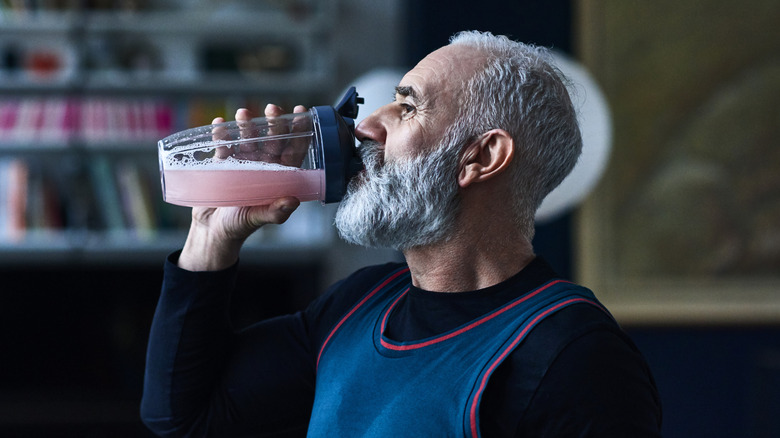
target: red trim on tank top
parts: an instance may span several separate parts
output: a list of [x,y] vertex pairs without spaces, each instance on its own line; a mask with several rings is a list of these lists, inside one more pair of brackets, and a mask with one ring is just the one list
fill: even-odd
[[406,267],[389,276],[387,279],[377,286],[370,292],[344,316],[341,319],[333,328],[323,343],[318,354],[315,368],[318,369],[319,362],[326,346],[332,337],[345,321],[374,295],[388,284],[400,276],[408,272],[410,268]]
[[396,351],[405,351],[423,348],[432,345],[448,340],[468,331],[496,317],[539,294],[550,287],[557,284],[563,283],[572,284],[571,282],[564,280],[555,280],[524,296],[485,316],[459,329],[437,337],[415,343],[403,344],[399,344],[386,340],[383,336],[388,318],[393,309],[400,299],[407,293],[409,289],[405,290],[388,308],[383,317],[380,330],[380,343],[385,348]]

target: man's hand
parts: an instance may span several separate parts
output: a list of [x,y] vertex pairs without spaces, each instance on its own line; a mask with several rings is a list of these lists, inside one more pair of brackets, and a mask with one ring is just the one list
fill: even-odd
[[[265,224],[280,224],[286,221],[300,203],[295,197],[284,197],[276,200],[268,205],[248,207],[223,207],[219,208],[199,207],[193,208],[191,225],[188,236],[178,262],[179,267],[192,271],[209,271],[225,269],[237,261],[243,243],[251,234]],[[247,135],[251,135],[252,126],[248,123],[253,117],[247,109],[239,109],[236,114],[236,121],[246,123]],[[265,110],[265,116],[269,118],[282,115],[284,110],[274,105],[268,105]],[[243,159],[249,159],[255,152],[252,145],[241,145],[241,151],[233,151],[241,154]],[[296,106],[294,112],[302,112],[306,110],[303,106]],[[225,119],[215,118],[213,124],[223,123]],[[214,137],[219,138],[220,132],[215,128]],[[217,156],[221,155],[219,150]]]

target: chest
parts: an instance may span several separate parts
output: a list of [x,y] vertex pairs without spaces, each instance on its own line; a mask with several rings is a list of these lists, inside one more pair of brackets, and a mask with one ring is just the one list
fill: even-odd
[[552,283],[445,333],[409,342],[397,342],[386,336],[386,328],[394,310],[408,289],[408,275],[401,274],[397,279],[371,291],[335,326],[322,347],[318,361],[316,395],[309,436],[479,436],[479,405],[483,391],[493,372],[539,321],[559,308],[591,298],[586,290],[581,290],[568,283]]

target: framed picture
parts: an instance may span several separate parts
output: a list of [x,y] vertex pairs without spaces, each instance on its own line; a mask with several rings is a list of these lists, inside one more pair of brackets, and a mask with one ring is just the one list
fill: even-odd
[[746,5],[726,0],[657,1],[581,0],[577,12],[578,58],[588,67],[609,100],[613,124],[612,152],[606,173],[595,190],[578,212],[577,252],[578,280],[593,289],[620,322],[634,324],[729,323],[742,324],[780,322],[780,25],[780,1],[756,0]]

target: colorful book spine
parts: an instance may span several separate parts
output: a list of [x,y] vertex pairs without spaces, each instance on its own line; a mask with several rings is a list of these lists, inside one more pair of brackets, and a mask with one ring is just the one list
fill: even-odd
[[27,165],[22,159],[0,159],[0,241],[19,241],[24,237],[27,226],[27,208],[29,172]]
[[109,148],[114,147],[148,147],[159,139],[172,133],[175,129],[174,105],[169,102],[158,99],[87,98],[81,99],[57,97],[46,98],[0,99],[0,147],[28,148],[43,147],[64,147],[75,143],[91,147]]

